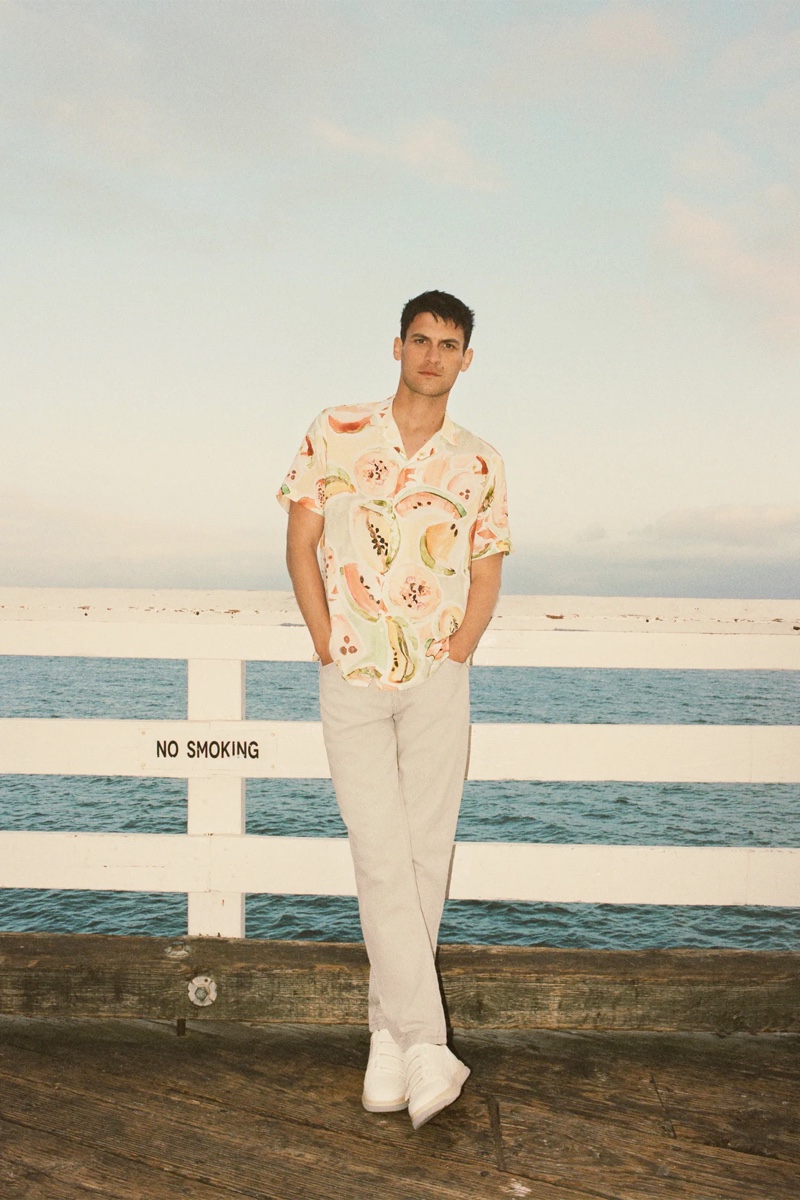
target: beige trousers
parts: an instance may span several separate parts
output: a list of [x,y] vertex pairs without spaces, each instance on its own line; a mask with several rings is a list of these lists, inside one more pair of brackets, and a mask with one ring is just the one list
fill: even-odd
[[445,659],[432,677],[414,688],[391,690],[355,686],[345,681],[335,663],[320,669],[320,698],[323,732],[337,801],[348,832],[355,871],[361,924],[370,964],[369,1027],[388,1029],[404,1051],[417,1042],[445,1043],[446,1025],[435,962],[436,945],[447,886],[468,754],[469,730],[469,666]]

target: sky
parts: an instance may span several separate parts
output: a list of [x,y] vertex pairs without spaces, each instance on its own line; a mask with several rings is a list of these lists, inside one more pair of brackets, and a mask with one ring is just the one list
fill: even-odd
[[398,385],[392,347],[403,302],[429,287],[452,291],[475,309],[474,361],[449,398],[452,417],[499,448],[507,465],[514,553],[506,564],[505,590],[537,594],[794,598],[800,594],[800,1],[458,0],[0,0],[0,312],[0,585],[285,589],[285,516],[273,498],[305,430],[322,407],[384,400]]

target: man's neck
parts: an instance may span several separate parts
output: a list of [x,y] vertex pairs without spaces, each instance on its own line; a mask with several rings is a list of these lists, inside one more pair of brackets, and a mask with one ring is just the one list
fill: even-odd
[[407,456],[412,457],[442,426],[445,418],[448,394],[437,397],[422,396],[409,391],[401,386],[392,403],[392,414],[402,438]]

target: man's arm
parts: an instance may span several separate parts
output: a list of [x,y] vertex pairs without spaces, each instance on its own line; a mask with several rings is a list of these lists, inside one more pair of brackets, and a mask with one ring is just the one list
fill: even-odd
[[329,646],[331,633],[331,623],[324,584],[319,565],[317,552],[323,529],[323,516],[299,504],[292,501],[288,523],[286,560],[296,599],[322,665],[332,662]]
[[471,563],[471,582],[464,619],[458,629],[449,639],[449,657],[457,662],[465,662],[474,651],[493,614],[499,595],[504,554],[497,553],[475,560]]

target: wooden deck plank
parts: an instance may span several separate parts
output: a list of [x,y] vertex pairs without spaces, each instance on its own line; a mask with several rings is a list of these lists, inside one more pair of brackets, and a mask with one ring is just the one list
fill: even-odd
[[[304,1124],[334,1133],[368,1139],[379,1129],[382,1144],[406,1148],[411,1140],[424,1155],[425,1142],[414,1141],[406,1116],[381,1117],[364,1114],[360,1101],[367,1042],[356,1066],[332,1060],[315,1041],[279,1057],[260,1041],[260,1048],[268,1050],[264,1061],[242,1061],[242,1054],[227,1054],[221,1045],[210,1054],[199,1035],[171,1048],[162,1044],[147,1050],[137,1047],[133,1073],[129,1047],[104,1046],[101,1067],[94,1067],[96,1079],[108,1089],[110,1078],[125,1078],[125,1103],[143,1108],[168,1101],[186,1123],[196,1125],[199,1137],[207,1123],[234,1109],[245,1120],[266,1120],[298,1126]],[[56,1072],[61,1096],[82,1097],[91,1086],[96,1049],[85,1043],[82,1054],[41,1054],[0,1044],[0,1079],[43,1086]],[[495,1165],[495,1146],[485,1097],[468,1094],[459,1101],[459,1119],[441,1121],[436,1143],[436,1156],[457,1163],[473,1160],[479,1167]],[[189,1040],[194,1042],[192,1055],[187,1054]]]
[[[55,1170],[45,1170],[39,1163],[40,1158],[48,1158],[46,1154],[40,1156],[35,1150],[32,1156],[17,1157],[15,1144],[9,1144],[7,1156],[4,1137],[0,1142],[3,1157],[0,1161],[0,1194],[7,1200],[84,1200],[92,1196],[98,1197],[97,1189],[91,1191],[64,1178],[60,1178]],[[108,1200],[122,1200],[122,1194],[118,1192],[107,1192]],[[0,1138],[4,1135],[0,1121]]]
[[111,1151],[137,1164],[164,1170],[181,1177],[188,1193],[198,1180],[220,1189],[223,1195],[263,1197],[267,1200],[280,1196],[328,1200],[333,1190],[342,1197],[386,1194],[385,1180],[393,1180],[398,1197],[416,1195],[428,1200],[501,1196],[507,1180],[496,1170],[440,1161],[433,1173],[428,1158],[371,1142],[367,1148],[365,1139],[274,1120],[256,1119],[240,1110],[218,1113],[188,1114],[185,1099],[181,1112],[172,1097],[162,1102],[152,1100],[146,1108],[129,1098],[122,1102],[69,1091],[67,1106],[46,1085],[6,1078],[14,1086],[2,1101],[4,1112],[20,1127],[28,1124],[85,1147]]
[[[742,1097],[740,1110],[721,1113],[706,1113],[687,1107],[672,1122],[676,1137],[686,1142],[697,1141],[707,1145],[796,1164],[800,1162],[800,1124],[794,1112],[788,1113],[767,1100],[756,1103]],[[788,1105],[789,1101],[781,1101],[782,1105]]]
[[[99,1149],[26,1126],[8,1135],[8,1126],[1,1122],[4,1127],[2,1156],[4,1161],[0,1164],[0,1194],[4,1200],[87,1200],[90,1196],[98,1200],[187,1200],[187,1186],[185,1177],[170,1174],[161,1167],[150,1167],[135,1162],[126,1156]],[[191,1200],[220,1200],[219,1189],[194,1179],[191,1184]]]
[[800,1164],[800,1038],[738,1035],[722,1039],[707,1035],[670,1037],[648,1034],[531,1034],[524,1052],[508,1046],[508,1034],[493,1034],[487,1031],[470,1036],[472,1060],[485,1085],[507,1100],[526,1102],[529,1098],[581,1119],[602,1120],[608,1128],[621,1124],[649,1135],[660,1134],[686,1141]]
[[681,1139],[800,1164],[800,1118],[797,1086],[775,1086],[773,1081],[736,1081],[730,1092],[736,1105],[720,1106],[709,1093],[709,1089],[659,1074],[657,1078],[658,1091],[677,1137]]
[[[268,1114],[275,1094],[264,1090],[264,1075],[242,1080],[238,1100],[215,1104],[205,1095],[137,1089],[139,1058],[135,1046],[127,1045],[128,1077],[121,1076],[104,1052],[95,1051],[96,1079],[91,1078],[90,1046],[84,1041],[85,1055],[79,1055],[70,1073],[68,1049],[53,1059],[46,1044],[42,1053],[11,1046],[4,1058],[2,1108],[21,1128],[28,1124],[79,1145],[125,1156],[139,1166],[161,1167],[182,1177],[187,1191],[197,1179],[221,1189],[223,1195],[267,1196],[271,1200],[305,1198],[396,1196],[401,1200],[417,1195],[425,1200],[483,1199],[508,1195],[509,1178],[487,1161],[448,1153],[448,1124],[458,1129],[462,1148],[475,1121],[488,1121],[478,1099],[471,1098],[471,1113],[454,1108],[415,1136],[404,1113],[375,1119],[364,1113],[359,1104],[360,1085],[354,1092],[347,1078],[349,1124],[331,1130],[309,1122],[302,1112]],[[543,1200],[589,1200],[584,1192],[548,1186],[542,1193]],[[168,1057],[170,1044],[182,1051],[181,1041],[158,1039],[161,1057]],[[339,1093],[328,1098],[327,1110],[337,1115],[344,1107]],[[211,1074],[220,1066],[212,1047],[203,1046]],[[251,1094],[240,1095],[254,1086],[259,1090],[257,1111]],[[302,1080],[294,1079],[294,1095],[302,1099]],[[16,1057],[18,1069],[15,1075],[8,1069]],[[390,1125],[395,1136],[388,1140],[384,1135]],[[53,1067],[60,1086],[52,1086]]]
[[[485,1056],[485,1083],[502,1096],[499,1107],[506,1164],[527,1175],[526,1158],[514,1154],[514,1135],[529,1155],[535,1179],[581,1178],[584,1187],[628,1180],[624,1196],[688,1196],[702,1183],[701,1196],[764,1198],[796,1197],[800,1192],[800,1149],[796,1135],[800,1085],[800,1042],[797,1038],[677,1036],[580,1033],[570,1037],[543,1033],[531,1035],[528,1060],[508,1048],[508,1035],[483,1032],[471,1037],[473,1061],[478,1069]],[[675,1177],[675,1185],[653,1169],[661,1156],[661,1169]],[[660,1121],[652,1121],[652,1101],[662,1106]],[[557,1165],[548,1175],[542,1168],[555,1157]],[[784,1159],[784,1166],[769,1163],[769,1158]],[[662,1137],[654,1137],[660,1123]]]
[[[250,1037],[248,1058],[243,1062],[242,1027],[223,1025],[229,1036],[215,1039],[212,1073],[205,1044],[214,1024],[197,1022],[186,1039],[168,1038],[167,1055],[163,1051],[164,1025],[157,1044],[136,1047],[136,1089],[206,1097],[213,1102],[247,1105],[254,1111],[318,1122],[328,1128],[350,1128],[358,1102],[367,1051],[366,1032],[355,1036],[351,1030],[259,1027],[257,1044]],[[578,1084],[584,1115],[602,1113],[605,1120],[623,1120],[651,1133],[670,1133],[661,1105],[646,1073],[640,1079],[630,1070],[614,1082],[607,1071],[597,1071],[575,1038],[545,1039],[545,1050],[530,1046],[518,1036],[512,1046],[501,1040],[482,1061],[471,1039],[461,1035],[455,1046],[473,1065],[473,1077],[460,1104],[470,1103],[470,1117],[456,1123],[437,1141],[437,1154],[461,1161],[464,1156],[494,1161],[489,1098],[510,1093],[495,1060],[507,1054],[514,1095],[547,1100],[559,1107],[575,1099]],[[49,1042],[46,1062],[36,1065],[13,1058],[13,1070],[43,1079],[57,1062],[60,1080],[66,1083],[63,1042]],[[103,1070],[123,1072],[131,1057],[127,1045],[107,1044],[103,1050]],[[406,1139],[406,1122],[390,1124],[383,1134],[389,1140]],[[98,1048],[87,1034],[80,1053],[94,1061]],[[10,1041],[0,1051],[0,1066],[8,1070]],[[15,1045],[27,1045],[23,1025],[13,1040]],[[78,1047],[69,1052],[70,1065],[74,1067]],[[473,1120],[471,1097],[479,1096]],[[340,1096],[341,1103],[332,1107],[331,1097]],[[596,1054],[603,1043],[590,1043]],[[35,1038],[32,1045],[41,1049],[43,1044]]]
[[656,1137],[600,1120],[587,1120],[562,1111],[555,1113],[545,1104],[500,1104],[500,1119],[506,1167],[525,1179],[564,1186],[577,1178],[587,1190],[626,1196],[626,1200],[682,1200],[694,1195],[707,1200],[795,1200],[800,1193],[800,1165],[685,1141],[678,1138]]
[[[308,1124],[344,1134],[352,1146],[358,1136],[361,1152],[373,1156],[372,1138],[405,1154],[412,1152],[418,1167],[435,1178],[446,1161],[458,1173],[460,1164],[472,1164],[480,1172],[482,1195],[490,1196],[497,1149],[486,1095],[469,1087],[456,1106],[415,1136],[404,1113],[373,1117],[364,1113],[359,1102],[367,1045],[366,1034],[354,1039],[353,1031],[295,1029],[288,1040],[285,1029],[257,1031],[263,1062],[253,1058],[253,1039],[245,1046],[241,1027],[224,1027],[241,1035],[233,1045],[221,1037],[214,1038],[213,1062],[209,1064],[208,1035],[213,1026],[199,1022],[187,1039],[164,1038],[165,1026],[157,1030],[157,1045],[135,1044],[135,1078],[130,1078],[131,1044],[104,1043],[98,1073],[105,1083],[130,1071],[125,1081],[126,1103],[136,1098],[137,1106],[151,1107],[164,1099],[191,1106],[182,1119],[196,1127],[194,1136],[201,1137],[214,1118],[214,1104],[296,1128]],[[61,1094],[68,1090],[72,1103],[86,1085],[86,1072],[98,1059],[98,1046],[87,1029],[75,1047],[75,1023],[68,1039],[26,1037],[23,1025],[0,1046],[0,1077],[44,1084],[56,1068]],[[587,1195],[582,1190],[547,1189],[540,1195],[566,1200]],[[460,1182],[458,1195],[473,1195],[466,1184]],[[400,1186],[397,1194],[406,1200],[407,1194]]]
[[[365,1031],[351,1028],[190,1023],[188,1037],[175,1037],[174,1026],[154,1022],[62,1021],[0,1018],[0,1109],[16,1123],[3,1125],[18,1176],[19,1200],[71,1200],[84,1194],[117,1199],[120,1178],[132,1180],[125,1197],[160,1200],[217,1195],[288,1200],[384,1200],[487,1200],[529,1195],[541,1200],[795,1200],[800,1191],[800,1169],[791,1136],[800,1094],[800,1038],[667,1035],[485,1031],[457,1036],[457,1047],[474,1070],[460,1101],[414,1135],[405,1113],[370,1116],[359,1107],[360,1088],[367,1044]],[[774,1081],[779,1102],[770,1112],[783,1152],[770,1158],[721,1144],[714,1122],[735,1121],[741,1094],[766,1094]],[[30,1191],[31,1171],[47,1174],[60,1147],[70,1168],[57,1178],[69,1192]]]

